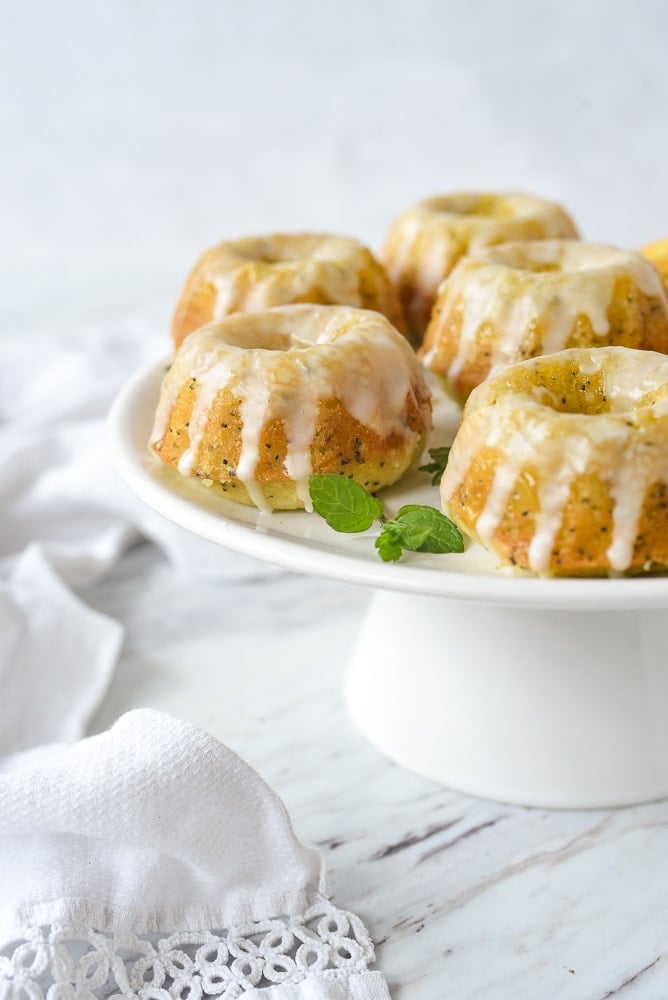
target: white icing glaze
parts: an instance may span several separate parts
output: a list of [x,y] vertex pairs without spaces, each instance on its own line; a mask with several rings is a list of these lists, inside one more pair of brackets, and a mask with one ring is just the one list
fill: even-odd
[[237,478],[244,484],[253,503],[261,509],[267,507],[262,493],[255,484],[255,472],[259,458],[260,436],[271,406],[272,379],[262,377],[259,355],[254,353],[246,356],[245,363],[237,374],[234,387],[235,392],[241,399],[240,421],[244,428],[241,437],[241,448],[236,471]]
[[526,242],[515,242],[473,253],[460,261],[438,290],[438,311],[430,327],[423,363],[429,368],[437,361],[442,326],[454,312],[461,312],[461,328],[456,353],[446,372],[448,379],[456,379],[464,367],[471,363],[479,350],[479,336],[483,327],[488,326],[494,331],[490,373],[519,359],[535,324],[541,323],[541,354],[550,354],[564,349],[580,315],[587,316],[596,337],[603,338],[609,333],[608,314],[616,282],[627,274],[643,294],[658,299],[668,319],[668,301],[663,283],[656,269],[639,254],[608,247],[582,243],[574,240],[546,240]]
[[[388,274],[393,282],[398,282],[404,270],[410,262],[421,228],[421,220],[417,214],[409,211],[402,216],[395,223],[390,235],[392,240],[392,245],[385,248],[383,259]],[[396,228],[397,238],[393,236]]]
[[639,457],[634,455],[631,460],[620,467],[611,478],[610,491],[613,501],[613,526],[612,541],[606,553],[612,569],[622,573],[631,563],[640,517],[648,486],[656,480],[654,471],[643,467],[644,463]]
[[476,530],[483,545],[488,545],[492,543],[494,533],[501,519],[511,493],[524,464],[528,457],[526,442],[514,435],[510,440],[507,455],[507,460],[497,465],[491,487],[485,505],[476,522]]
[[[231,373],[228,366],[224,363],[216,365],[211,369],[200,369],[198,376],[192,376],[195,383],[192,391],[196,393],[196,400],[192,410],[188,429],[189,445],[180,458],[177,469],[184,475],[190,474],[197,458],[201,441],[205,431],[210,409],[217,393],[217,385],[228,380]],[[158,439],[158,422],[157,419],[151,440],[155,443]],[[174,401],[179,387],[174,385],[170,379],[170,397],[174,392]]]
[[532,569],[537,572],[543,572],[548,569],[554,544],[561,524],[564,508],[568,500],[574,480],[586,471],[591,457],[590,439],[581,434],[571,434],[566,441],[562,441],[563,453],[555,453],[553,442],[545,463],[551,467],[538,477],[537,486],[539,509],[535,519],[535,532],[529,547],[529,562]]
[[258,311],[292,302],[317,290],[331,301],[358,307],[363,304],[359,276],[374,262],[368,250],[352,239],[330,235],[310,234],[277,234],[272,236],[250,237],[221,244],[203,257],[201,278],[216,287],[214,322],[237,310]]
[[[481,446],[488,446],[499,455],[489,492],[475,527],[482,544],[491,545],[519,476],[530,468],[535,478],[539,506],[528,554],[530,568],[539,573],[547,570],[575,478],[592,472],[607,483],[613,504],[611,541],[606,553],[612,571],[623,572],[631,565],[640,517],[648,489],[655,483],[668,484],[668,356],[618,347],[567,350],[558,356],[566,371],[574,365],[589,376],[602,372],[609,411],[592,414],[557,412],[547,390],[498,392],[500,378],[487,380],[470,397],[440,486],[444,507],[465,479],[472,460]],[[503,383],[512,384],[514,371],[537,368],[544,359],[533,359],[504,370]]]
[[577,233],[571,221],[559,206],[545,200],[521,194],[458,193],[448,196],[427,199],[408,209],[397,218],[390,229],[381,258],[393,280],[400,284],[405,272],[410,268],[418,289],[428,299],[433,299],[440,284],[461,256],[473,250],[513,240],[567,237],[576,237]]
[[269,420],[278,419],[284,426],[287,442],[285,470],[296,485],[297,495],[310,510],[308,482],[312,470],[311,449],[321,400],[336,397],[357,421],[384,437],[395,435],[404,442],[418,436],[402,420],[408,396],[413,396],[428,426],[430,410],[427,391],[419,364],[405,339],[378,313],[338,306],[291,305],[260,313],[236,313],[187,336],[164,381],[150,443],[159,452],[177,396],[185,384],[196,393],[188,428],[189,444],[178,462],[179,472],[191,475],[199,456],[211,411],[219,393],[226,389],[241,401],[241,452],[235,473],[257,507],[268,509],[255,478],[262,429]]

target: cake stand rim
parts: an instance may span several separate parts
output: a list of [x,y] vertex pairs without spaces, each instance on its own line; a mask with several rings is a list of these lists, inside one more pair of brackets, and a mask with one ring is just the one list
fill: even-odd
[[[210,495],[203,486],[188,483],[175,472],[173,482],[164,481],[170,471],[151,455],[147,445],[157,392],[169,362],[168,358],[146,364],[123,385],[111,405],[108,418],[108,432],[112,463],[123,482],[149,508],[194,535],[237,552],[298,572],[370,587],[469,602],[580,611],[655,608],[668,606],[668,576],[605,578],[541,578],[529,575],[514,576],[492,569],[480,571],[456,568],[465,557],[454,555],[424,557],[413,553],[405,563],[383,564],[373,549],[373,537],[341,535],[331,530],[319,517],[297,511],[263,514],[239,504]],[[286,524],[292,529],[303,524],[314,537],[309,539],[285,533]],[[402,502],[425,502],[422,498],[408,496]]]

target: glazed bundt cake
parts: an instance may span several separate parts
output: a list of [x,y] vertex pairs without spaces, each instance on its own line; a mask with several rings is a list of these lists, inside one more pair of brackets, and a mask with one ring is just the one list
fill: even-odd
[[417,344],[421,341],[428,323],[440,283],[450,272],[460,257],[473,250],[513,240],[528,240],[555,237],[577,237],[577,232],[570,218],[558,205],[542,199],[521,194],[499,194],[471,192],[427,199],[403,212],[391,225],[381,257],[389,275],[396,285],[407,321],[410,335]]
[[638,253],[571,240],[548,240],[528,242],[514,242],[472,253],[461,260],[441,286],[424,343],[419,353],[423,365],[444,379],[447,389],[462,402],[473,388],[503,365],[570,347],[617,345],[668,353],[668,298],[657,269]]
[[594,349],[572,349],[509,366],[477,387],[469,396],[441,484],[443,508],[459,527],[497,555],[503,563],[526,568],[542,574],[589,575],[657,570],[668,567],[668,357],[662,354],[614,346]]
[[341,473],[373,492],[396,481],[422,452],[431,421],[430,397],[422,370],[406,339],[380,313],[339,306],[292,305],[254,313],[237,313],[188,335],[178,352],[163,382],[150,446],[162,461],[232,499],[264,509],[310,508],[309,478],[312,473]]
[[244,238],[222,243],[203,253],[189,276],[173,317],[172,336],[176,347],[195,329],[238,311],[258,311],[280,305],[296,303],[339,304],[380,311],[400,330],[404,329],[403,317],[396,293],[382,266],[368,249],[353,239],[335,236],[310,234],[280,234]]

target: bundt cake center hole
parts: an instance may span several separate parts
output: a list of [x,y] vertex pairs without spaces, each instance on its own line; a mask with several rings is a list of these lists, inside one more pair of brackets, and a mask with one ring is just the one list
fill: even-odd
[[225,342],[230,346],[245,350],[259,350],[271,352],[286,352],[309,348],[313,346],[310,342],[303,340],[294,334],[277,331],[265,331],[251,328],[234,332],[230,330],[226,333]]
[[238,256],[252,264],[269,266],[276,265],[289,265],[302,262],[304,258],[308,256],[313,247],[304,243],[300,244],[293,240],[286,238],[281,242],[269,242],[265,241],[248,243],[239,245],[236,249]]
[[553,392],[549,401],[549,405],[559,412],[587,416],[592,416],[610,412],[610,405],[606,398],[591,390],[584,383],[580,388],[562,395],[557,395]]
[[525,272],[534,274],[547,273],[562,273],[569,270],[564,261],[552,253],[540,252],[540,247],[524,247],[510,246],[506,247],[501,246],[490,249],[487,254],[490,261],[496,265],[507,268],[511,271]]
[[520,269],[534,273],[561,272],[563,269],[561,265],[553,261],[542,262],[538,261],[524,263]]
[[548,356],[535,372],[524,375],[516,385],[520,393],[559,413],[587,416],[610,414],[636,421],[642,412],[660,414],[668,411],[668,384],[663,383],[644,392],[639,391],[637,383],[619,377],[617,370],[570,368],[566,370],[551,362]]
[[502,218],[512,216],[512,208],[506,201],[491,195],[483,195],[477,196],[472,195],[452,198],[437,199],[433,204],[434,211],[449,215]]
[[547,361],[536,372],[526,374],[526,384],[523,377],[517,387],[522,393],[526,393],[541,404],[559,413],[592,416],[611,412],[611,402],[606,387],[605,375],[600,371],[586,372],[576,368],[565,370]]
[[286,258],[281,258],[274,255],[264,255],[258,258],[258,262],[264,264],[271,265],[286,262]]
[[260,254],[248,254],[246,258],[256,264],[270,266],[282,264],[286,265],[298,263],[300,259],[292,254],[280,254],[264,252]]

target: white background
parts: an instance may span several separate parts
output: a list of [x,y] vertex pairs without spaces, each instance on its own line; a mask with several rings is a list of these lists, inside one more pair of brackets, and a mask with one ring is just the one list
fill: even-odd
[[165,325],[186,273],[201,249],[225,237],[282,228],[329,229],[358,236],[377,247],[390,219],[413,199],[458,188],[519,188],[560,199],[572,212],[586,237],[633,247],[668,233],[668,6],[659,0],[587,0],[482,2],[419,0],[316,2],[312,0],[191,0],[113,0],[3,1],[0,7],[0,330],[6,335],[40,329],[48,333],[143,312]]

